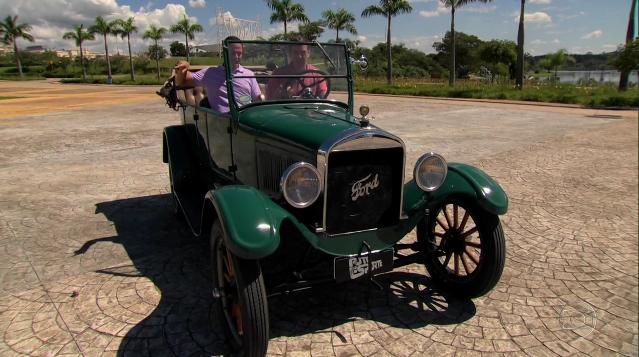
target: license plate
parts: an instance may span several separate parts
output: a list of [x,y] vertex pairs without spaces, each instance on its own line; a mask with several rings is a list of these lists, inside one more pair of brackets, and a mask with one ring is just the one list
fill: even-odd
[[334,277],[337,282],[341,282],[350,280],[354,280],[366,276],[369,272],[373,275],[390,271],[393,267],[393,249],[389,249],[385,250],[373,252],[369,254],[362,254],[357,256],[339,257],[334,259]]

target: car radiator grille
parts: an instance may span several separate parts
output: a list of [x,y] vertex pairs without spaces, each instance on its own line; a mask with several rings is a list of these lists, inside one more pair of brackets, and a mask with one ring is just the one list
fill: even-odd
[[403,148],[396,147],[392,148],[336,152],[330,153],[327,166],[326,201],[326,233],[335,234],[366,230],[394,225],[399,221],[403,171]]
[[278,193],[280,190],[280,179],[285,170],[291,165],[299,160],[279,154],[279,152],[274,152],[271,150],[258,150],[257,157],[258,155],[258,166],[259,186],[262,190],[273,193]]

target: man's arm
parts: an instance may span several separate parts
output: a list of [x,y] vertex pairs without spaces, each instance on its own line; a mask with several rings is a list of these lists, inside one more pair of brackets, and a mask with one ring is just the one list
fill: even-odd
[[255,78],[251,78],[250,80],[251,84],[251,92],[252,102],[258,102],[262,101],[266,98],[265,97],[261,92],[260,86]]
[[187,87],[191,87],[195,86],[195,82],[191,72],[189,71],[190,63],[184,60],[179,60],[174,68],[175,72],[175,80],[177,86]]

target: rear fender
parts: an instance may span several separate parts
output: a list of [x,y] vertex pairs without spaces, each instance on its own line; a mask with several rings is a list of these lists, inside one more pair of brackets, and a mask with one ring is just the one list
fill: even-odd
[[409,215],[413,212],[434,206],[451,196],[465,196],[475,200],[481,208],[490,213],[497,215],[501,215],[506,213],[508,208],[508,197],[499,184],[492,178],[481,170],[472,166],[458,163],[449,163],[447,176],[441,187],[437,190],[431,193],[425,192],[418,188],[414,179],[404,185],[404,209]]
[[212,203],[225,234],[227,247],[237,256],[244,259],[260,259],[273,253],[278,247],[280,243],[280,227],[285,219],[294,219],[288,212],[274,202],[267,196],[255,188],[250,186],[231,185],[222,187],[216,190],[209,191],[206,196],[207,201]]

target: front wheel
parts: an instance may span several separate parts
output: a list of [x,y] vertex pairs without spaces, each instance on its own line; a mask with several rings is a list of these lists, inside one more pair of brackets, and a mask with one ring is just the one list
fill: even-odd
[[264,356],[267,351],[269,335],[269,325],[268,308],[265,288],[259,262],[254,260],[246,260],[236,257],[226,246],[224,233],[218,221],[213,224],[211,232],[211,259],[213,295],[217,299],[214,308],[223,321],[216,321],[224,324],[235,355],[250,357]]
[[473,202],[466,199],[449,199],[433,210],[427,222],[423,220],[418,224],[417,231],[418,240],[426,254],[425,265],[433,280],[448,289],[452,294],[462,297],[471,298],[483,295],[492,289],[500,279],[505,263],[505,240],[499,217],[484,211]]

